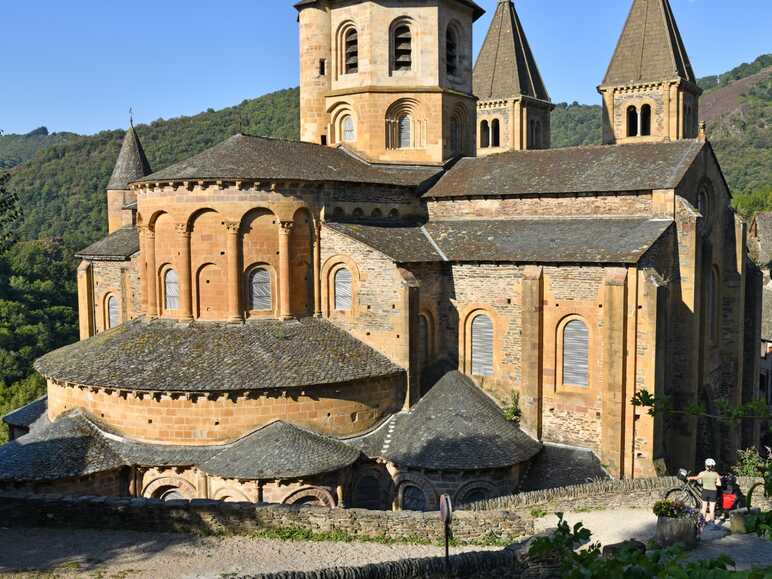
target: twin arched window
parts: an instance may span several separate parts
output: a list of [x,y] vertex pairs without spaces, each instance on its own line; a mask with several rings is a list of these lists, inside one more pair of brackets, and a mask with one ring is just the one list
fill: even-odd
[[491,121],[491,146],[495,148],[496,147],[500,147],[500,122],[497,118]]
[[350,270],[346,268],[341,268],[334,273],[334,305],[336,311],[351,311],[353,302],[353,278]]
[[569,321],[563,328],[563,361],[562,382],[565,385],[589,387],[589,331],[587,325],[580,319]]
[[480,127],[480,144],[481,148],[486,148],[490,147],[490,123],[486,120],[482,120]]
[[273,311],[272,281],[270,272],[264,268],[256,268],[251,272],[249,280],[250,304],[251,311]]
[[121,323],[120,307],[116,297],[112,295],[108,297],[106,307],[107,318],[106,323],[106,328],[109,329],[116,327]]
[[542,148],[542,135],[541,122],[537,120],[531,120],[530,125],[529,148],[532,149],[538,149]]
[[479,314],[473,320],[471,326],[471,363],[472,375],[479,376],[492,376],[494,372],[493,339],[493,324],[491,318],[483,314]]
[[168,311],[176,311],[179,307],[179,280],[177,272],[173,269],[166,270],[164,277],[164,308]]
[[650,104],[645,104],[641,108],[640,115],[637,107],[632,105],[627,108],[627,137],[644,136],[651,136],[652,112]]

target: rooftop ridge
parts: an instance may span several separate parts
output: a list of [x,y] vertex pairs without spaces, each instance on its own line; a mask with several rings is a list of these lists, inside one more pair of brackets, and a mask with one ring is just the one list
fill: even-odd
[[151,174],[152,170],[134,126],[131,124],[125,135],[115,166],[107,187],[108,190],[127,190],[130,183]]

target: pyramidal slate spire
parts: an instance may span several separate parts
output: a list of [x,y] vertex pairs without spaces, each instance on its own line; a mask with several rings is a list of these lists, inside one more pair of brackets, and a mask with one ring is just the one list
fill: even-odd
[[125,137],[113,172],[108,185],[108,190],[127,190],[130,183],[148,175],[152,173],[151,167],[147,159],[141,143],[132,122]]
[[682,79],[696,84],[696,79],[668,0],[634,0],[628,17],[602,85],[619,85]]
[[493,19],[474,69],[474,93],[480,100],[503,99],[510,99],[521,95],[545,101],[550,100],[519,18],[512,0],[499,0]]

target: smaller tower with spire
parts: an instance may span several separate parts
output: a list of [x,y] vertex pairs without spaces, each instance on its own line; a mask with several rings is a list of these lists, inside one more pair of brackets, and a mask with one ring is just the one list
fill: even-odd
[[505,151],[550,148],[550,113],[554,108],[542,79],[512,0],[499,0],[493,19],[474,69],[474,93],[479,99],[477,107],[477,155],[484,155]]
[[134,225],[136,216],[136,193],[129,188],[129,183],[153,173],[133,124],[132,118],[115,166],[107,187],[108,215],[108,232],[112,233],[122,227]]
[[699,132],[698,117],[698,106],[701,93],[668,0],[634,0],[630,12],[603,82],[598,88],[603,98],[604,125],[603,136],[606,144],[648,141],[674,140],[697,137]]

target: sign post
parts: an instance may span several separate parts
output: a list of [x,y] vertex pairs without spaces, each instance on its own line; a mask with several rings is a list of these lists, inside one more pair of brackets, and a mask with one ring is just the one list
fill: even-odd
[[453,509],[450,495],[444,494],[440,498],[440,518],[443,524],[445,541],[445,559],[446,573],[450,574],[449,547],[449,542],[452,534],[451,527],[453,516]]

